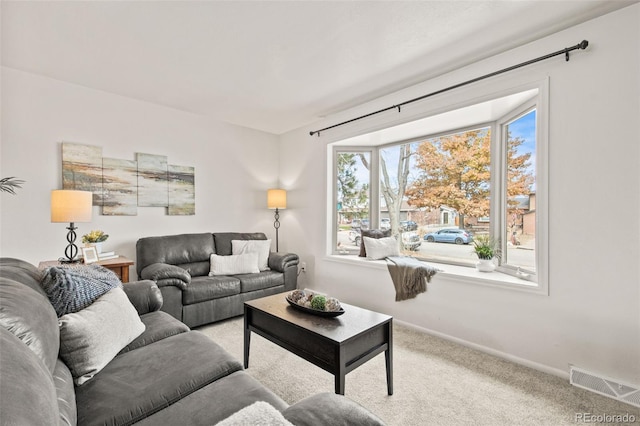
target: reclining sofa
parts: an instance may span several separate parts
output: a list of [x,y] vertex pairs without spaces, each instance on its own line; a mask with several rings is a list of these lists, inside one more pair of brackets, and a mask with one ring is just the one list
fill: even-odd
[[136,269],[139,279],[147,279],[155,281],[161,292],[164,300],[163,310],[191,327],[202,325],[243,314],[243,305],[246,301],[296,289],[299,257],[295,254],[270,252],[268,256],[268,270],[262,270],[258,273],[209,276],[211,269],[211,255],[226,256],[233,255],[233,240],[267,240],[265,233],[244,233],[227,232],[223,233],[202,233],[139,238],[136,245]]
[[[0,424],[5,425],[171,425],[194,425],[239,424],[228,421],[245,411],[244,424],[258,424],[260,419],[251,420],[249,409],[257,404],[267,404],[275,413],[294,425],[382,425],[377,417],[356,403],[340,395],[325,393],[315,395],[290,406],[244,371],[241,364],[219,345],[199,331],[192,331],[184,324],[159,309],[162,305],[162,295],[155,283],[148,280],[129,283],[121,287],[126,295],[123,300],[135,321],[144,323],[144,331],[121,350],[91,379],[78,385],[63,355],[66,345],[59,323],[60,319],[40,284],[42,273],[35,266],[18,259],[0,258]],[[106,323],[95,327],[94,336],[104,336]],[[90,339],[82,339],[80,343],[90,346]],[[91,309],[99,300],[84,309]]]

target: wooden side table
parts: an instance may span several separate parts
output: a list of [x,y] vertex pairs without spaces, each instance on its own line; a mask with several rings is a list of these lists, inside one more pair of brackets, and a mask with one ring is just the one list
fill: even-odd
[[[94,263],[104,267],[114,272],[123,283],[129,282],[129,267],[135,263],[133,261],[123,256],[116,257],[118,258],[103,260]],[[56,260],[51,261],[43,261],[39,263],[39,268],[42,269],[52,266],[59,266],[66,265]]]

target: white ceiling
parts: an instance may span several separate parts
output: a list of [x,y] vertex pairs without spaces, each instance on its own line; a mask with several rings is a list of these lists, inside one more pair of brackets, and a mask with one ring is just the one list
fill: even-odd
[[515,47],[638,1],[595,0],[549,1],[180,1],[35,2],[1,0],[2,41],[2,65],[79,85],[199,114],[228,122],[277,134],[311,123],[320,118]]

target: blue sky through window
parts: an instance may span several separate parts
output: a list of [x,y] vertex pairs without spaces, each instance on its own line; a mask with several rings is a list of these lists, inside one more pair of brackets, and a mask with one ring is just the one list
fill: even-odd
[[[535,177],[536,163],[536,111],[535,109],[509,124],[510,137],[515,138],[519,137],[524,140],[524,143],[517,148],[518,155],[522,155],[527,153],[531,153],[529,170]],[[535,181],[531,189],[535,192]]]

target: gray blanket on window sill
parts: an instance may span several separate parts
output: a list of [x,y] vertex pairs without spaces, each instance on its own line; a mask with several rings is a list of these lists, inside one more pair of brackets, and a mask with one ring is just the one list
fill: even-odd
[[396,301],[400,301],[414,298],[421,293],[426,292],[427,288],[427,282],[430,282],[431,277],[440,270],[424,262],[409,256],[393,256],[386,258],[386,263],[396,291]]

